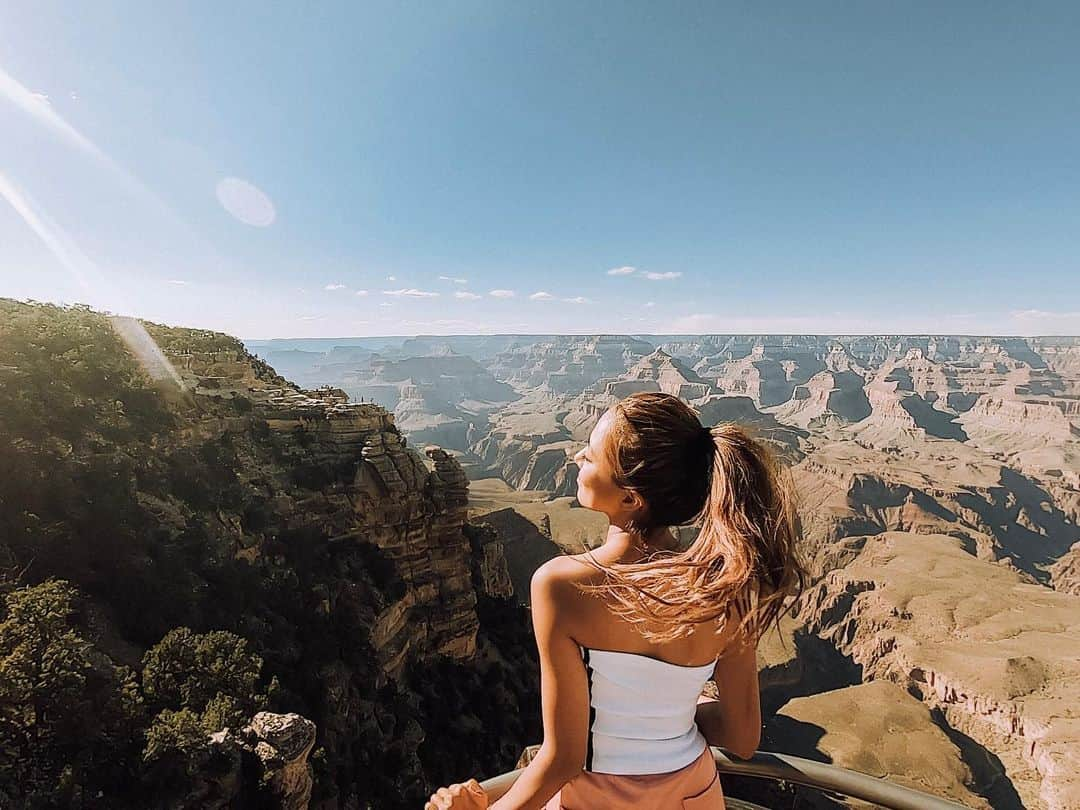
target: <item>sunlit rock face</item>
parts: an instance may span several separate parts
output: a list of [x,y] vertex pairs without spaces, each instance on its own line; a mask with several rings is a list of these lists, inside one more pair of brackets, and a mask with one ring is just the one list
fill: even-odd
[[342,385],[352,398],[376,402],[394,413],[398,429],[420,447],[429,443],[464,451],[469,447],[471,433],[487,426],[487,414],[519,397],[511,386],[497,380],[474,359],[447,350],[441,354],[395,359],[372,357],[364,370],[357,370],[346,377]]
[[1080,704],[1080,639],[1075,632],[1076,617],[1080,614],[1080,597],[1031,584],[1006,567],[976,559],[964,551],[962,541],[942,535],[892,532],[860,539],[852,547],[850,561],[826,575],[810,592],[801,616],[808,631],[827,641],[861,668],[863,680],[890,680],[919,698],[953,729],[1000,757],[1002,774],[1027,807],[1065,810],[1080,803],[1080,724],[1072,707]]
[[535,341],[519,338],[516,345],[499,353],[489,367],[495,376],[520,388],[539,388],[554,394],[575,394],[603,377],[616,377],[622,374],[638,359],[652,352],[654,347],[642,340],[624,335],[601,335],[597,336],[561,336]]
[[[468,482],[460,464],[441,448],[429,448],[422,456],[401,436],[393,415],[377,405],[344,403],[338,393],[248,389],[253,405],[245,431],[264,435],[288,463],[279,468],[261,467],[258,472],[277,495],[267,503],[266,527],[285,528],[295,536],[320,537],[337,548],[355,543],[375,545],[392,567],[397,590],[393,598],[372,602],[349,582],[328,571],[325,584],[316,585],[317,607],[331,618],[344,614],[364,626],[381,675],[369,688],[388,689],[390,684],[408,683],[409,675],[446,659],[483,673],[491,669],[491,651],[479,656],[481,600],[512,600],[515,594],[502,536],[488,529],[467,527]],[[357,680],[357,671],[346,659],[326,662],[319,671],[323,743],[338,750],[354,747],[367,724],[386,712]],[[398,781],[413,773],[407,790],[420,790],[423,764],[415,759],[428,734],[440,734],[430,720],[401,717],[395,720],[394,747],[407,752]],[[272,534],[244,537],[237,554],[256,564],[273,563],[277,541]],[[486,710],[519,714],[514,690],[504,688]],[[520,665],[525,686],[537,677],[533,660],[523,656]],[[512,639],[528,632],[523,616],[507,631]],[[506,675],[503,668],[486,676],[495,688]],[[280,771],[283,786],[293,783],[287,769]],[[496,730],[491,744],[506,747]],[[526,717],[538,708],[529,703]],[[442,746],[437,736],[428,746]],[[375,717],[364,719],[369,708]],[[226,423],[224,430],[240,426]]]
[[1052,585],[1055,589],[1078,596],[1080,596],[1080,540],[1064,553],[1050,569]]
[[[969,807],[990,810],[991,804],[977,792],[982,787],[958,748],[934,721],[928,708],[900,686],[884,679],[791,699],[768,722],[765,729],[766,747],[850,769],[901,784],[929,794],[961,803]],[[836,807],[832,801],[815,792],[806,791],[803,797],[808,806]]]
[[[660,348],[638,361],[623,377],[627,382],[640,381],[650,381],[655,383],[657,390],[688,401],[703,399],[715,391],[712,385],[687,366]],[[630,392],[615,388],[608,388],[610,393],[620,398]]]
[[1008,565],[1034,580],[1053,586],[1052,566],[1074,544],[1078,529],[1072,514],[1058,507],[1054,494],[1036,479],[1016,472],[992,457],[951,442],[910,446],[890,452],[845,441],[823,442],[791,471],[799,493],[806,554],[815,571],[823,572],[844,561],[833,558],[837,542],[848,536],[899,530],[923,534],[944,533],[962,539],[966,550],[975,556]]
[[[371,629],[373,643],[388,676],[399,677],[409,657],[441,654],[468,661],[476,649],[476,594],[472,583],[473,552],[463,531],[467,504],[467,481],[459,463],[439,449],[429,450],[430,471],[423,458],[405,442],[392,414],[375,404],[349,403],[346,392],[329,388],[305,391],[256,378],[251,363],[230,353],[201,354],[172,352],[196,395],[211,403],[243,395],[253,403],[249,415],[229,420],[205,419],[193,430],[218,431],[218,439],[266,431],[278,454],[289,459],[289,466],[276,471],[263,466],[260,473],[276,478],[275,495],[262,522],[276,530],[315,531],[336,543],[367,542],[379,547],[393,563],[405,586],[405,594],[376,617]],[[264,555],[268,532],[240,541],[236,554],[254,562]],[[452,359],[454,365],[476,366],[472,360]],[[488,559],[488,567],[499,565],[497,560]],[[496,554],[495,546],[484,553]]]

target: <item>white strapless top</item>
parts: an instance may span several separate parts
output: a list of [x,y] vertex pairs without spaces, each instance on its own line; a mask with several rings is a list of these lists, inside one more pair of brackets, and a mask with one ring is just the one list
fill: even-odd
[[701,666],[680,666],[639,654],[583,648],[582,653],[588,676],[590,713],[589,732],[585,770],[603,774],[637,775],[666,773],[681,769],[695,761],[708,746],[695,721],[697,699],[715,667],[715,661]]

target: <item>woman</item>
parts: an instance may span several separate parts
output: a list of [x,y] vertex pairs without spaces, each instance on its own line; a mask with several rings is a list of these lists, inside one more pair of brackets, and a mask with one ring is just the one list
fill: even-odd
[[[531,608],[541,667],[543,745],[509,791],[490,806],[492,810],[593,810],[629,807],[652,810],[718,810],[725,805],[708,744],[723,747],[740,757],[749,758],[759,742],[761,720],[755,654],[757,638],[779,615],[786,599],[803,588],[803,572],[796,556],[797,525],[790,492],[771,453],[734,424],[703,429],[694,411],[678,398],[657,392],[631,395],[606,412],[575,459],[579,467],[576,497],[583,507],[603,512],[611,523],[605,543],[591,553],[551,560],[536,571],[531,584]],[[475,780],[438,790],[424,810],[472,810],[489,807],[488,799]],[[669,528],[695,521],[701,526],[695,542],[681,551]],[[708,678],[717,683],[719,698],[708,700],[698,697]]]

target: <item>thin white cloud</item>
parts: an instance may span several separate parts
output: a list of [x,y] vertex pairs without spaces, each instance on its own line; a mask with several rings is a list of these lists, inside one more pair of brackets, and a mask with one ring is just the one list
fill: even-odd
[[483,297],[478,294],[466,291],[457,291],[453,294],[455,298],[463,300],[477,300]]
[[529,296],[530,300],[543,302],[546,301],[551,301],[555,300],[555,296],[545,291],[537,291]]
[[324,290],[329,291],[334,291],[346,289],[346,285],[337,282],[325,285]]
[[379,306],[382,307],[391,307],[394,305],[390,302],[384,302],[381,302]]
[[388,275],[386,278],[387,281],[392,281],[390,282],[396,281],[396,276],[392,275]]
[[666,272],[644,271],[632,266],[623,266],[610,269],[606,272],[608,276],[629,276],[633,275],[653,281],[673,280],[682,276],[682,272],[676,272],[670,271]]
[[451,282],[460,285],[464,285],[468,283],[468,279],[464,278],[456,277],[451,277],[444,275],[440,275],[438,278],[439,280]]
[[363,297],[368,295],[368,291],[365,289],[360,289],[355,292],[355,295],[358,296]]
[[383,294],[388,296],[401,297],[432,298],[441,296],[439,292],[425,291],[414,288],[405,288],[396,290],[384,290]]
[[489,296],[497,298],[512,298],[516,295],[515,291],[506,289],[494,289],[489,292]]
[[577,305],[589,303],[589,299],[580,295],[575,297],[565,298],[562,299],[563,302]]
[[647,308],[651,308],[655,306],[655,302],[653,301],[647,301],[644,306]]
[[1057,312],[1035,309],[1028,309],[1024,310],[1015,310],[1009,313],[1011,318],[1019,320],[1069,320],[1080,318],[1080,312]]
[[171,285],[181,286],[185,286],[189,283],[185,280],[175,279],[168,279],[167,283]]
[[306,316],[301,316],[296,320],[303,321],[315,321],[320,320],[324,317],[320,315],[310,315]]

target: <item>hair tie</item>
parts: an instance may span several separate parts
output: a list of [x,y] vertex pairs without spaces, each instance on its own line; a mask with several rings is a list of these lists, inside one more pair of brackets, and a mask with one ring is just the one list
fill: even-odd
[[707,452],[711,453],[715,452],[716,447],[715,438],[712,433],[712,429],[708,427],[701,427],[700,438]]

